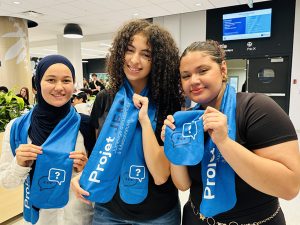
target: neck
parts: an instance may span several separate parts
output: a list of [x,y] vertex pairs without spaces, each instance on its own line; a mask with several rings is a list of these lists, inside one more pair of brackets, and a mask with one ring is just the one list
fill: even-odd
[[146,87],[147,83],[147,79],[143,79],[145,80],[131,81],[129,81],[135,93],[140,94],[142,90]]

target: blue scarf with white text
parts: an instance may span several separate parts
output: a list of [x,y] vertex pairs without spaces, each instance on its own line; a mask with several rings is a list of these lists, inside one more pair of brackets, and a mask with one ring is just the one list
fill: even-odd
[[[143,154],[141,126],[138,122],[138,115],[139,111],[134,105],[132,99],[134,92],[129,82],[125,80],[123,85],[118,92],[115,97],[112,105],[100,133],[91,155],[82,173],[80,180],[80,186],[90,194],[87,199],[94,202],[105,203],[111,200],[116,192],[119,182],[120,196],[123,201],[129,204],[136,204],[142,202],[146,197],[148,193],[148,180],[149,172],[146,166]],[[148,109],[148,114],[152,124],[153,129],[155,130],[155,107],[150,103]],[[142,96],[148,96],[148,86],[141,93]]]
[[[32,183],[29,174],[24,184],[24,219],[34,225],[38,220],[39,215],[38,210],[40,208],[46,209],[53,208],[59,208],[63,207],[67,204],[69,197],[69,189],[73,165],[73,159],[69,159],[69,152],[74,151],[78,133],[80,122],[80,117],[73,107],[71,107],[70,112],[59,122],[46,140],[42,145],[42,149],[43,153],[37,157]],[[10,143],[14,156],[16,150],[20,144],[27,144],[28,130],[30,126],[33,109],[30,112],[20,117],[13,123],[10,134]]]
[[[202,200],[200,206],[200,213],[207,217],[212,217],[223,212],[225,212],[233,208],[236,203],[235,180],[235,173],[228,163],[224,159],[218,149],[209,136],[205,143],[203,137],[203,128],[202,119],[199,120],[204,111],[198,110],[200,106],[198,103],[193,109],[193,111],[178,112],[174,114],[176,128],[173,132],[169,127],[166,128],[165,149],[166,156],[173,164],[180,165],[197,165],[201,160],[201,174],[203,186]],[[222,101],[220,111],[227,116],[228,126],[228,134],[231,139],[235,141],[236,135],[236,93],[234,89],[227,84]],[[178,120],[180,124],[176,124]]]

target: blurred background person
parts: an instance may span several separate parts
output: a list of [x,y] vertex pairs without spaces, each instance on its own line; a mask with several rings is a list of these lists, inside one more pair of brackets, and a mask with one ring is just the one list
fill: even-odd
[[25,105],[28,105],[26,106],[30,105],[29,100],[29,91],[27,87],[22,87],[20,90],[19,94],[17,94],[17,96],[23,98]]
[[8,88],[5,86],[0,86],[0,92],[7,93],[8,93]]
[[93,96],[94,95],[95,95],[101,90],[105,89],[105,87],[97,78],[97,76],[94,72],[92,75],[92,80],[89,84],[90,89],[91,88]]
[[81,92],[78,93],[73,95],[73,100],[72,104],[75,108],[78,113],[87,114],[85,115],[90,115],[91,109],[90,105],[87,102],[87,95],[86,93],[81,91]]

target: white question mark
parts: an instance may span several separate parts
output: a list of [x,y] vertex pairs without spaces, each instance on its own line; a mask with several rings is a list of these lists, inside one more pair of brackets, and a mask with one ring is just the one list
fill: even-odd
[[56,171],[58,172],[55,172],[56,178],[57,180],[60,175],[60,172]]
[[141,171],[141,169],[137,168],[136,171],[136,176],[138,177]]

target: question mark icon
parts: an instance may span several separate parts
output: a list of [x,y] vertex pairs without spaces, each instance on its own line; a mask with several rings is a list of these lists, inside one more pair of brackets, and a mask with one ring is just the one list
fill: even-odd
[[60,174],[61,173],[57,171],[56,173],[55,171],[56,179],[58,179],[58,178]]
[[141,169],[137,168],[136,171],[136,176],[138,177],[141,171]]

